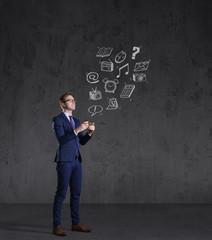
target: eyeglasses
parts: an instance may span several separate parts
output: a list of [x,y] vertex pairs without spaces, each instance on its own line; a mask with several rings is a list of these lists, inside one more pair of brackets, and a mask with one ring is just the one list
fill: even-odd
[[67,99],[69,100],[64,101],[64,103],[67,102],[76,103],[76,100],[72,99]]

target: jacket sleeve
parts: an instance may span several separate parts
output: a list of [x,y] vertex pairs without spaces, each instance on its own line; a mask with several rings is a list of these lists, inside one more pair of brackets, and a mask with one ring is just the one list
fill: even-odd
[[[85,145],[91,138],[92,137],[88,135],[88,133],[85,134],[85,136],[83,132],[79,132],[78,134],[79,142],[81,145]],[[76,121],[76,127],[80,126],[80,122],[77,118]]]
[[54,118],[52,122],[52,126],[53,130],[55,133],[57,139],[60,144],[65,144],[70,141],[77,137],[73,130],[66,131],[64,130],[63,123],[60,118]]
[[81,133],[78,133],[79,141],[81,145],[85,145],[91,138],[92,137],[88,135],[88,134],[87,132],[84,136],[83,132],[79,132]]

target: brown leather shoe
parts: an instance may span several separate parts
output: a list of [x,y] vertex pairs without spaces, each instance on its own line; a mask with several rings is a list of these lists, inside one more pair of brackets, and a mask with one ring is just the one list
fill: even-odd
[[82,224],[75,224],[77,225],[72,225],[72,231],[88,232],[91,232],[92,230],[92,229],[84,227]]
[[55,234],[59,236],[66,236],[66,233],[61,226],[56,226],[58,227],[53,228],[53,234]]

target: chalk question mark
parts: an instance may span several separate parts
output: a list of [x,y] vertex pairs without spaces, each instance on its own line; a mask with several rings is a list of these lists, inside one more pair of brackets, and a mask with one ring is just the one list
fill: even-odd
[[133,52],[132,57],[132,59],[135,59],[136,55],[140,52],[140,47],[133,47],[133,51],[134,51],[136,52]]

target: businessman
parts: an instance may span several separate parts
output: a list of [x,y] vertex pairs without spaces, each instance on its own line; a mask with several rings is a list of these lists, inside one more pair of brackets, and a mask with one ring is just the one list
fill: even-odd
[[[61,225],[61,217],[62,205],[65,198],[69,185],[70,189],[70,204],[72,223],[72,231],[90,232],[92,230],[84,226],[80,223],[79,208],[80,195],[81,191],[82,171],[82,165],[81,167],[82,158],[80,152],[80,144],[83,145],[87,143],[91,138],[92,135],[95,130],[94,124],[89,124],[88,121],[84,122],[80,125],[80,121],[72,116],[72,113],[75,109],[75,100],[70,93],[64,93],[60,98],[59,102],[63,112],[57,116],[53,118],[52,127],[57,139],[58,143],[58,147],[55,159],[56,164],[57,178],[57,189],[54,200],[53,209],[53,233],[59,236],[66,236],[66,233],[63,229]],[[87,133],[84,136],[83,131],[88,129]]]

